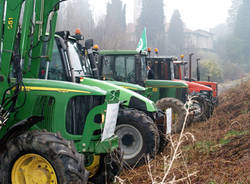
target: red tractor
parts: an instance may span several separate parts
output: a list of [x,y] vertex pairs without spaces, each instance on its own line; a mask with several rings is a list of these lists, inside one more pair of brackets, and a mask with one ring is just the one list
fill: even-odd
[[[197,79],[192,78],[192,58],[193,54],[189,54],[189,62],[183,60],[185,56],[181,55],[181,61],[177,61],[177,60],[173,62],[174,64],[174,72],[178,75],[175,75],[177,79],[189,81],[192,83],[195,83],[210,87],[211,89],[212,87],[212,103],[215,105],[219,104],[218,103],[218,85],[216,82],[212,82],[210,81],[210,77],[208,77],[208,81],[201,81],[200,79],[200,75],[199,62],[200,58],[198,58],[196,59],[197,63],[196,73],[197,77]],[[187,69],[189,72],[189,76],[187,78]],[[197,89],[193,89],[194,91],[199,92]],[[185,66],[188,64],[189,64],[188,68]],[[183,70],[183,75],[182,73]]]

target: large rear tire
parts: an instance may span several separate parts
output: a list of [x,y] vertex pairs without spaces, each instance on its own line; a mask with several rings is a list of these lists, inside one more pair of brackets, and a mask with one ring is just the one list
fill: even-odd
[[180,100],[173,98],[163,98],[159,100],[156,103],[157,108],[160,109],[165,112],[168,108],[172,108],[172,122],[171,133],[180,133],[182,129],[186,114],[186,109],[185,111],[184,105]]
[[84,156],[76,151],[72,142],[67,141],[57,134],[44,131],[28,131],[16,137],[13,137],[6,145],[6,149],[1,152],[0,159],[0,171],[1,175],[0,182],[2,184],[8,183],[19,184],[34,183],[45,184],[49,183],[60,184],[87,184],[88,172],[85,171],[84,166]]
[[120,109],[118,117],[117,124],[115,132],[120,139],[120,148],[123,155],[124,163],[124,167],[136,167],[142,165],[145,161],[145,156],[149,155],[152,159],[158,151],[160,138],[158,130],[152,119],[144,113],[140,111],[133,109]]

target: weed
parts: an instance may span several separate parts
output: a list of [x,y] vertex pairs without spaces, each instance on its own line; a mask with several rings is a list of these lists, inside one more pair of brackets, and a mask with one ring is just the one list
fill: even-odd
[[196,149],[200,152],[205,153],[209,153],[211,151],[215,151],[214,147],[215,145],[215,143],[205,140],[204,141],[200,141],[195,144]]

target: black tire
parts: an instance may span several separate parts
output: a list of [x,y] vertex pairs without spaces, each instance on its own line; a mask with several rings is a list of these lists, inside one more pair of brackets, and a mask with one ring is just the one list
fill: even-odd
[[156,103],[157,108],[160,109],[165,112],[166,109],[171,108],[172,108],[173,113],[178,115],[177,119],[173,122],[172,121],[171,133],[180,133],[182,129],[186,114],[186,109],[185,111],[184,105],[180,100],[173,98],[163,98],[159,100]]
[[100,165],[98,172],[91,178],[89,178],[89,182],[95,184],[109,184],[113,183],[116,175],[117,177],[120,173],[122,169],[123,165],[122,156],[120,151],[115,151],[108,154],[103,155],[101,156]]
[[158,131],[156,126],[151,118],[144,113],[140,111],[133,109],[120,109],[118,117],[116,129],[115,131],[120,139],[120,148],[123,155],[124,163],[124,167],[136,167],[142,165],[145,161],[145,156],[149,155],[152,159],[158,151],[159,147],[159,142],[160,140]]
[[155,122],[157,126],[159,133],[160,140],[158,153],[164,152],[163,151],[168,141],[166,138],[166,121],[165,117],[166,119],[164,112],[163,112],[159,110],[158,111],[156,115],[156,122]]
[[212,104],[214,103],[210,100],[207,100],[206,103],[207,107],[206,118],[208,119],[213,115],[214,109],[216,104]]
[[197,97],[192,97],[192,110],[193,108],[195,112],[193,117],[193,121],[196,122],[200,121],[204,121],[210,117],[211,112],[209,104],[206,101],[205,97],[195,96]]
[[67,141],[57,134],[44,131],[28,131],[16,137],[13,137],[6,145],[6,149],[1,153],[0,158],[0,174],[1,172],[0,184],[4,184],[11,183],[11,173],[14,165],[17,160],[23,156],[30,154],[35,154],[40,156],[41,158],[46,159],[53,168],[55,172],[56,178],[59,184],[86,184],[88,177],[88,172],[84,168],[84,156],[76,151],[72,142]]

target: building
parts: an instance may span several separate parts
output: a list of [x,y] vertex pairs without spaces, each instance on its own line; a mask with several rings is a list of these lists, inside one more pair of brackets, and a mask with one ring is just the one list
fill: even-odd
[[212,51],[214,50],[213,41],[213,34],[204,30],[199,30],[201,29],[194,31],[186,31],[185,34],[185,46],[187,47],[191,47],[195,49],[209,50]]

